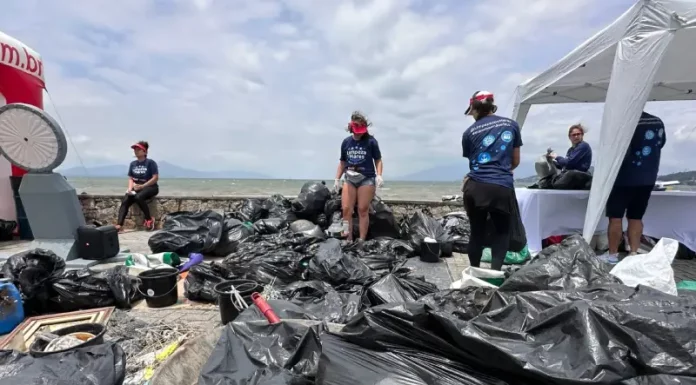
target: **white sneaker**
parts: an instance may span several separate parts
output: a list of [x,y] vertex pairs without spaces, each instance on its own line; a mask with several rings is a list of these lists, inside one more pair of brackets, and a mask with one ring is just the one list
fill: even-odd
[[615,264],[619,262],[618,254],[613,254],[608,252],[604,254],[597,257],[605,263],[614,264]]

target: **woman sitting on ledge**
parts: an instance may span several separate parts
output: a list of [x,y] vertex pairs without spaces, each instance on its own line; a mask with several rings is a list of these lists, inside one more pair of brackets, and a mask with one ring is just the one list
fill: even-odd
[[149,144],[145,141],[141,141],[131,146],[137,159],[131,162],[128,173],[129,179],[127,192],[121,204],[119,211],[118,222],[116,227],[120,232],[124,224],[126,215],[133,203],[137,203],[144,216],[144,226],[149,231],[154,230],[155,224],[148,206],[148,201],[154,197],[159,193],[158,182],[158,168],[157,164],[154,160],[147,158],[147,153],[149,149]]

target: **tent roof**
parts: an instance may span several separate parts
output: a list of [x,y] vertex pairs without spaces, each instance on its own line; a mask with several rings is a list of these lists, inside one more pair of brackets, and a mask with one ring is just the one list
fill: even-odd
[[[696,100],[696,51],[693,43],[696,39],[696,0],[640,0],[610,25],[586,41],[546,71],[520,85],[517,90],[517,104],[588,103],[605,101],[617,48],[619,41],[632,33],[638,20],[648,12],[654,12],[655,7],[661,10],[663,14],[671,14],[676,28],[681,27],[669,47],[657,72],[648,101]],[[651,7],[645,7],[649,2]]]

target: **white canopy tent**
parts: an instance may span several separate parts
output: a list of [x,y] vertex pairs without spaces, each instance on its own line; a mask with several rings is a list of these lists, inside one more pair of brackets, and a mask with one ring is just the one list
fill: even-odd
[[605,205],[642,111],[647,101],[696,100],[696,0],[640,0],[610,25],[586,41],[546,71],[519,86],[512,117],[522,126],[532,104],[573,103],[605,103],[600,132],[599,148],[594,150],[597,157],[592,186],[584,223],[583,235],[588,241],[593,236],[604,210]]

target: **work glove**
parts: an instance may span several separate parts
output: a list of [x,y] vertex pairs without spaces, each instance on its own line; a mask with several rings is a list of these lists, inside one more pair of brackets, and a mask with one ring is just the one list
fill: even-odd
[[340,189],[340,179],[335,179],[333,189],[334,193],[335,191],[337,194]]
[[376,178],[376,184],[378,188],[382,188],[384,184],[384,181],[382,176],[381,175],[377,175]]

